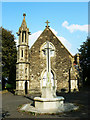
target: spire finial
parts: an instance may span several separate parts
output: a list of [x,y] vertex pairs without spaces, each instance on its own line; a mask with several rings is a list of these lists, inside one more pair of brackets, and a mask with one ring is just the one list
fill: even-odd
[[23,15],[25,19],[26,14],[24,12]]
[[49,27],[48,24],[49,23],[51,23],[47,20],[45,23],[48,25],[45,27]]

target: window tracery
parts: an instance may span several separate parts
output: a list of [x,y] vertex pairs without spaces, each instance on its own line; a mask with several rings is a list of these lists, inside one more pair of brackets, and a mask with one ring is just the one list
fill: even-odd
[[[41,47],[40,49],[41,53],[41,54],[44,58],[46,55],[46,50],[47,46],[46,41]],[[49,43],[50,53],[50,57],[54,57],[55,55],[55,49],[54,45],[50,42]]]

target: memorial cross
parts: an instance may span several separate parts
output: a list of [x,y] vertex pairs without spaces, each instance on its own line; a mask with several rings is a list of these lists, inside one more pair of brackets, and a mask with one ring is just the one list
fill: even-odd
[[46,59],[47,71],[47,84],[50,84],[51,83],[51,79],[50,75],[51,71],[50,58],[50,50],[52,50],[52,48],[50,48],[50,45],[48,40],[46,43],[46,49],[45,47],[46,51]]

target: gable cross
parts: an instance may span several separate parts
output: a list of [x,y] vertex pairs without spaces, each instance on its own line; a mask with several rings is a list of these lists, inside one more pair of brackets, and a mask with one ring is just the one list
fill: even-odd
[[48,24],[49,23],[51,23],[47,20],[45,23],[48,25],[45,27],[49,27]]

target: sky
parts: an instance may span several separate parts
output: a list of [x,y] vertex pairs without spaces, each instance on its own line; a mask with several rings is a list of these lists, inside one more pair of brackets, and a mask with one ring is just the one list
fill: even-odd
[[17,38],[16,32],[18,32],[19,28],[21,25],[23,18],[23,13],[26,13],[26,19],[27,27],[28,27],[31,34],[29,38],[29,42],[30,48],[36,40],[43,31],[45,29],[46,23],[45,23],[47,19],[50,23],[49,24],[50,28],[59,39],[70,52],[73,56],[74,55],[78,52],[78,49],[82,43],[86,41],[88,34],[88,2],[2,2],[2,27],[9,30],[14,34],[16,39],[15,38],[16,43],[18,40],[18,36]]

